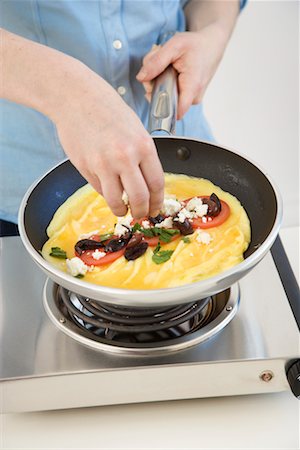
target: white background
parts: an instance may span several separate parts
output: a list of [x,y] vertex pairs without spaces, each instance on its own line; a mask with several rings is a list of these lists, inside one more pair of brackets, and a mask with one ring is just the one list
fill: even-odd
[[284,202],[284,226],[299,225],[299,49],[299,3],[295,1],[250,1],[241,14],[222,62],[208,89],[204,102],[206,113],[218,143],[233,149],[246,155],[261,166],[273,179],[281,192]]

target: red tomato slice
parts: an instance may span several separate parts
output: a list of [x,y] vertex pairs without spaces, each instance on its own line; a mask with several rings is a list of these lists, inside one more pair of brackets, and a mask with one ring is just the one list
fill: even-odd
[[149,246],[152,247],[156,247],[159,241],[158,235],[157,237],[148,237],[144,236],[143,240],[148,243]]
[[[168,242],[160,241],[159,240],[159,236],[155,237],[148,237],[144,236],[144,241],[147,242],[150,247],[156,247],[159,241],[160,243],[162,245],[168,244],[166,243]],[[175,240],[181,236],[181,234],[179,233],[177,234],[172,236],[170,242],[174,241]]]
[[93,240],[99,242],[100,242],[100,235],[93,235],[91,236],[87,239]]
[[103,257],[98,260],[94,259],[92,255],[94,251],[95,250],[89,250],[84,252],[80,255],[75,252],[76,256],[80,258],[86,265],[91,266],[98,266],[107,264],[111,263],[120,257],[125,253],[125,248],[115,252],[109,252]]
[[[228,218],[230,214],[230,208],[228,204],[224,201],[220,199],[222,207],[221,211],[218,216],[214,217],[205,216],[207,220],[208,221],[204,222],[203,223],[202,218],[196,218],[191,221],[193,228],[200,228],[205,229],[215,227],[220,225],[224,223]],[[209,198],[209,196],[202,196],[199,198]],[[186,202],[188,201],[187,199]]]

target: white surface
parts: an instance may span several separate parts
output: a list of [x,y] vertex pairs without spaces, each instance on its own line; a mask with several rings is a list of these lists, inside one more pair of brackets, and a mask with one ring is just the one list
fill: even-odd
[[[298,402],[290,392],[273,394],[230,397],[144,404],[115,406],[37,413],[1,415],[0,449],[85,449],[185,449],[299,449],[299,411]],[[298,21],[297,2],[252,2],[243,13],[224,60],[207,94],[207,112],[218,140],[222,144],[239,150],[265,167],[278,184],[285,201],[285,226],[298,223],[298,212],[296,206],[299,202],[298,183],[298,66],[297,45]],[[299,229],[287,228],[280,232],[295,271],[299,276]]]
[[13,415],[8,415],[2,418],[3,434],[3,449],[82,449],[86,450],[91,449],[172,449],[256,449],[298,449],[298,401],[288,392],[274,394],[195,400],[91,408],[87,409]]
[[250,0],[241,15],[222,62],[205,96],[205,109],[217,141],[221,144],[244,154],[264,168],[277,184],[284,198],[284,226],[299,225],[299,41],[299,2],[286,0],[282,1],[258,1]]

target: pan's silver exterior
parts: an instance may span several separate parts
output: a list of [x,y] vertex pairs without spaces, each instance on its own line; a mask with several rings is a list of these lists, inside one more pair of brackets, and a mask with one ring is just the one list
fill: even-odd
[[[132,307],[156,307],[187,303],[191,301],[200,299],[217,293],[228,288],[248,273],[257,264],[261,261],[273,244],[279,231],[282,218],[282,200],[279,192],[270,178],[265,175],[273,188],[277,203],[277,215],[272,230],[261,246],[257,249],[241,263],[230,269],[223,272],[218,275],[205,280],[172,288],[168,288],[151,290],[137,290],[112,288],[89,283],[83,280],[75,278],[68,274],[58,269],[45,260],[33,246],[28,238],[24,221],[24,212],[30,195],[40,181],[64,162],[62,162],[52,169],[31,186],[23,198],[19,211],[19,228],[22,241],[26,249],[39,267],[54,281],[65,288],[84,296],[106,303]],[[246,159],[246,156],[236,153]],[[158,139],[165,139],[165,137],[161,137]],[[262,169],[261,172],[266,173]]]

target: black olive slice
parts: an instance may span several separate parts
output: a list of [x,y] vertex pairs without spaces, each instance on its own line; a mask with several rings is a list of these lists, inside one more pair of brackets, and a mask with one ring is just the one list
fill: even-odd
[[188,219],[186,218],[183,223],[177,220],[173,220],[173,226],[179,230],[181,234],[185,236],[188,235],[192,234],[194,231],[192,225]]
[[131,234],[129,233],[125,233],[127,234],[119,238],[113,239],[108,242],[105,247],[105,251],[108,252],[115,252],[120,250],[127,245],[131,237]]
[[140,233],[136,233],[134,234],[133,234],[127,245],[127,248],[130,248],[138,244],[142,241],[143,235]]
[[79,240],[75,245],[75,252],[79,255],[81,255],[83,251],[100,249],[105,247],[105,245],[101,242],[89,239],[81,239],[83,240]]
[[208,205],[208,210],[206,215],[212,217],[216,217],[221,212],[222,206],[220,201],[218,197],[214,192],[210,197],[209,199],[204,198],[203,200],[202,198],[202,203]]
[[125,256],[126,260],[131,261],[129,260],[134,260],[138,258],[143,255],[146,251],[148,247],[148,243],[143,241],[133,246],[128,248],[129,247],[126,248],[124,256]]
[[154,225],[155,225],[164,221],[165,217],[160,214],[159,214],[155,217],[148,216],[150,217],[148,218],[150,222]]

